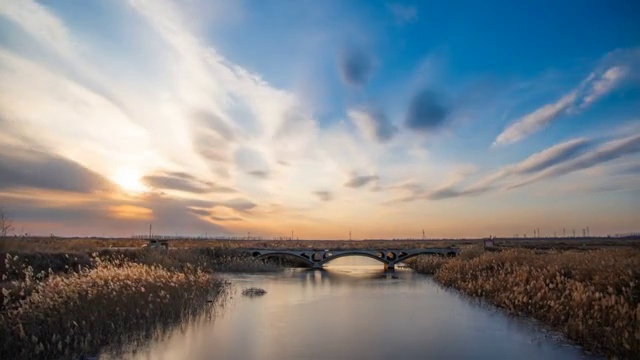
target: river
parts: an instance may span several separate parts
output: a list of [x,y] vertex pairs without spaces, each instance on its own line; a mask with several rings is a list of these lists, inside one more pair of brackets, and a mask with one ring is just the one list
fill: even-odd
[[[235,290],[213,316],[176,329],[163,339],[151,342],[144,348],[124,356],[133,359],[156,359],[171,360],[194,359],[495,359],[570,359],[593,358],[525,319],[511,317],[498,310],[441,287],[430,278],[407,269],[398,269],[394,272],[384,272],[381,265],[373,260],[362,258],[343,258],[337,260],[324,271],[292,270],[276,274],[237,274],[225,276],[234,284]],[[248,287],[259,287],[268,291],[264,296],[250,297],[241,295],[241,290]]]

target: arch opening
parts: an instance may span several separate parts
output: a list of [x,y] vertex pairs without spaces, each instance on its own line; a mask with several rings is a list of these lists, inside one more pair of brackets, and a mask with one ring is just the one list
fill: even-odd
[[323,265],[328,264],[335,260],[343,258],[351,257],[358,258],[367,258],[375,260],[379,263],[386,264],[388,263],[384,257],[380,257],[376,255],[368,253],[360,252],[350,252],[341,254],[336,254],[329,258],[323,260],[320,264]]

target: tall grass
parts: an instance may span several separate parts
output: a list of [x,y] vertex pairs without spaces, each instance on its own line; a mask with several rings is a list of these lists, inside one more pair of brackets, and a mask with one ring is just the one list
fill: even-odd
[[151,249],[139,249],[113,252],[108,250],[99,253],[102,258],[123,257],[132,262],[151,265],[160,265],[166,268],[176,270],[181,270],[189,266],[196,266],[204,270],[214,272],[275,272],[280,271],[284,268],[276,263],[261,259],[254,258],[249,254],[238,249],[210,248],[184,248],[182,249],[174,249],[167,251]]
[[[495,253],[478,253],[464,257],[464,249],[461,258],[449,259],[418,258],[412,265],[417,271],[435,274],[435,279],[444,285],[455,288],[469,295],[486,299],[492,303],[511,312],[531,316],[563,332],[569,338],[591,349],[626,358],[633,358],[640,354],[640,251],[632,249],[614,249],[574,252],[536,252],[531,250],[516,249]],[[472,248],[471,252],[477,252],[478,248]]]
[[[66,274],[54,274],[50,271],[46,279],[43,273],[33,275],[32,268],[26,267],[22,280],[13,280],[11,290],[3,288],[5,309],[0,313],[0,359],[41,359],[75,358],[97,354],[105,347],[117,347],[157,335],[161,330],[199,315],[226,289],[226,283],[209,272],[188,264],[179,269],[154,265],[134,263],[122,258],[112,258],[105,262],[96,256],[93,267]],[[17,262],[12,256],[10,262]]]

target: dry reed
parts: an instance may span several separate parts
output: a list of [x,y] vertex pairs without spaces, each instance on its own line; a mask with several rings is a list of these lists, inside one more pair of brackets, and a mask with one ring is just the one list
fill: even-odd
[[453,259],[418,258],[412,265],[419,272],[435,274],[435,279],[443,285],[452,287],[472,296],[480,297],[511,312],[533,317],[563,332],[566,336],[589,349],[601,351],[613,356],[632,358],[640,354],[640,251],[633,249],[614,249],[587,251],[547,252],[543,253],[530,250],[517,249],[493,253],[480,253],[477,246],[468,251],[474,255],[465,255],[464,249],[461,257]]
[[[103,349],[110,347],[115,348],[158,335],[161,330],[197,316],[226,289],[226,283],[210,273],[189,265],[177,270],[155,265],[138,264],[119,258],[103,261],[96,256],[93,268],[86,268],[70,274],[54,274],[50,272],[46,278],[44,274],[34,274],[28,266],[21,280],[12,282],[12,290],[4,289],[4,303],[6,307],[0,314],[0,358],[23,359],[41,358],[45,359],[74,358],[97,354]],[[12,268],[12,263],[18,263],[17,258],[7,255],[7,268]]]

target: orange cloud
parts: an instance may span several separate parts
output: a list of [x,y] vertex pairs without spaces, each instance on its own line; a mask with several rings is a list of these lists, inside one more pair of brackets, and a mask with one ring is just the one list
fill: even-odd
[[138,206],[130,205],[119,205],[115,206],[111,206],[108,208],[110,216],[114,218],[120,219],[133,220],[147,220],[153,218],[153,214],[152,210],[147,208]]

